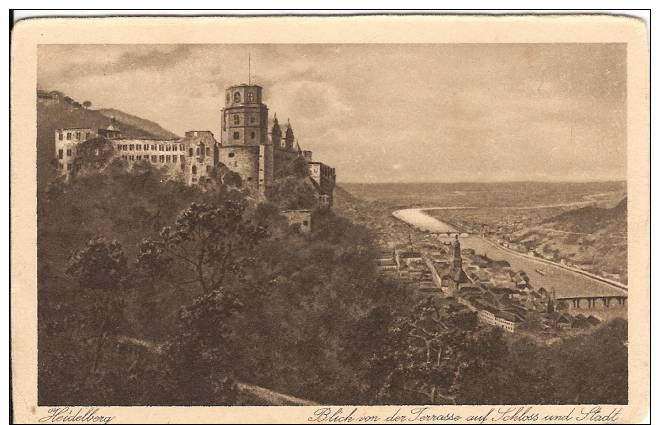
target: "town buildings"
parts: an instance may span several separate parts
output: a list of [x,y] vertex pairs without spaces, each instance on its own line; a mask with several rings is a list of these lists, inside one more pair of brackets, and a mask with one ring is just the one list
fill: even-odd
[[[601,320],[593,315],[586,316],[582,314],[572,315],[570,309],[556,300],[554,292],[540,287],[534,288],[533,281],[523,272],[513,270],[508,262],[493,260],[470,249],[461,249],[460,236],[448,243],[437,236],[418,233],[415,239],[408,229],[399,229],[394,227],[392,231],[399,241],[408,240],[406,244],[393,242],[383,235],[381,252],[376,262],[377,269],[382,273],[410,285],[422,300],[431,295],[441,302],[471,311],[482,325],[497,327],[508,333],[525,333],[552,338],[560,332],[583,332],[599,324]],[[394,248],[389,247],[394,243]]]

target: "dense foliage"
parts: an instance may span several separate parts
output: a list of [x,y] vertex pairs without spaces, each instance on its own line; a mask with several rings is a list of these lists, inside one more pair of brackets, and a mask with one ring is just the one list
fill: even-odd
[[[530,403],[534,402],[623,403],[626,399],[626,322],[611,322],[593,334],[547,347],[528,340],[511,340],[498,331],[478,326],[474,314],[458,311],[429,298],[418,303],[408,287],[378,275],[372,265],[375,254],[371,232],[331,211],[315,212],[312,234],[300,234],[277,211],[302,205],[307,195],[294,192],[305,176],[295,176],[281,183],[295,193],[276,187],[271,202],[258,204],[235,182],[226,185],[220,178],[201,190],[166,180],[147,164],[127,170],[121,161],[114,161],[102,172],[83,173],[68,183],[57,181],[39,191],[39,403],[44,404],[159,404],[172,405],[245,403],[238,388],[240,383],[255,384],[321,403]],[[599,363],[600,373],[593,373],[589,365]]]

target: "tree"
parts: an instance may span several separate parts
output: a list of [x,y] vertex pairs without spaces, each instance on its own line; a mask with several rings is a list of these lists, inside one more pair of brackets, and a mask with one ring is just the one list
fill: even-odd
[[278,179],[274,183],[268,190],[267,196],[270,201],[277,205],[282,209],[313,209],[317,207],[318,202],[316,196],[316,192],[309,178],[304,178],[293,176],[290,176]]
[[70,259],[67,268],[67,274],[75,279],[81,287],[94,290],[98,290],[107,293],[115,292],[126,277],[127,273],[127,260],[123,252],[121,245],[115,240],[109,241],[102,237],[98,237],[89,240],[85,247],[75,252]]
[[128,274],[127,261],[120,244],[116,241],[108,241],[102,237],[96,237],[88,242],[85,247],[75,252],[69,261],[66,273],[76,280],[83,289],[93,292],[89,306],[91,307],[90,327],[96,329],[97,339],[90,371],[88,377],[94,378],[100,361],[103,347],[108,338],[115,335],[120,327],[122,318],[122,301],[118,293]]
[[229,291],[217,289],[199,296],[191,305],[182,308],[179,315],[179,328],[177,333],[164,347],[164,356],[165,380],[170,383],[165,395],[171,404],[231,405],[235,403],[238,390],[234,377],[233,366],[234,349],[229,336],[232,332],[229,320],[243,308],[241,302]]
[[467,337],[467,332],[458,328],[451,328],[450,323],[461,321],[452,316],[456,314],[440,308],[431,296],[415,306],[409,315],[398,317],[392,322],[380,353],[371,358],[367,370],[372,369],[369,373],[371,386],[378,382],[377,374],[382,377],[377,391],[379,402],[400,402],[449,403],[453,402],[457,385],[465,359],[464,341]]
[[220,208],[206,203],[199,204],[193,203],[179,217],[174,225],[163,228],[160,233],[160,240],[145,242],[160,247],[157,255],[142,256],[139,260],[140,267],[145,270],[155,270],[153,263],[171,265],[168,272],[185,278],[178,283],[197,283],[206,294],[220,288],[228,277],[240,279],[243,273],[243,266],[254,260],[249,253],[266,235],[266,229],[245,219],[244,214],[246,206],[244,202],[233,200],[226,200]]
[[92,105],[93,104],[89,101],[87,100],[82,103],[82,104],[85,109],[89,109]]
[[97,172],[105,168],[114,157],[113,147],[110,141],[102,138],[92,138],[94,139],[87,140],[79,144],[76,151],[77,155],[74,161],[74,170],[77,174],[75,175],[92,172]]
[[293,160],[289,166],[289,173],[293,176],[297,178],[305,178],[309,176],[309,170],[307,161],[303,158],[300,157]]
[[462,362],[456,383],[456,402],[463,404],[506,404],[502,397],[503,387],[508,368],[507,357],[509,353],[503,332],[500,328],[491,328],[481,332],[473,333],[466,336],[461,342]]

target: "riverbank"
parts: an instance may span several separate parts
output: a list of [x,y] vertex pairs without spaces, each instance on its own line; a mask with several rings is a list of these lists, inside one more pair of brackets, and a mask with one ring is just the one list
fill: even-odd
[[515,255],[521,256],[529,260],[547,264],[589,277],[589,278],[594,279],[623,290],[627,292],[628,290],[627,286],[622,283],[608,279],[598,275],[579,269],[555,262],[542,258],[527,255],[511,249],[488,239],[482,237],[482,239],[496,247]]
[[[534,286],[557,290],[557,296],[564,297],[591,296],[627,295],[627,286],[620,284],[613,284],[598,276],[543,259],[529,256],[507,248],[479,236],[472,236],[461,239],[464,248],[470,248],[479,253],[495,260],[506,260],[513,269],[524,271],[533,279]],[[435,233],[457,232],[455,228],[423,212],[439,208],[413,208],[394,211],[391,215],[407,224],[420,230]],[[451,207],[444,207],[443,210]]]

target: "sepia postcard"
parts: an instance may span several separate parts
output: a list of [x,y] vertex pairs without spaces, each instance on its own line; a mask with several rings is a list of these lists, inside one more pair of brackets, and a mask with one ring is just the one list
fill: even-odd
[[602,15],[408,16],[42,18],[19,21],[13,29],[11,59],[11,385],[14,421],[28,423],[638,423],[650,413],[650,218],[649,53],[646,23],[631,17]]

